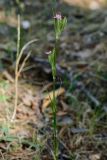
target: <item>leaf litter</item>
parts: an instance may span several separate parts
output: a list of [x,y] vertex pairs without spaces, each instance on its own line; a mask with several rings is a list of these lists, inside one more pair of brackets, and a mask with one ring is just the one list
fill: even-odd
[[[107,145],[107,116],[106,107],[107,101],[106,97],[107,93],[107,87],[106,62],[107,58],[106,53],[107,50],[106,45],[106,19],[107,11],[105,10],[88,11],[79,9],[80,8],[66,6],[64,3],[60,3],[61,8],[68,17],[69,24],[61,38],[59,49],[60,48],[57,65],[57,74],[61,76],[61,80],[57,78],[56,93],[58,108],[57,117],[58,125],[59,159],[64,160],[76,159],[77,160],[88,160],[107,159],[107,155],[106,151]],[[0,136],[0,158],[9,160],[16,159],[27,160],[36,158],[46,160],[52,160],[52,146],[51,142],[52,134],[52,130],[51,126],[52,116],[50,105],[52,97],[52,77],[50,67],[45,56],[38,53],[44,53],[48,47],[53,46],[54,41],[53,37],[53,33],[51,33],[51,22],[49,22],[49,16],[46,8],[43,12],[40,10],[48,5],[40,1],[35,1],[33,5],[27,1],[25,4],[26,18],[30,24],[29,26],[31,29],[25,37],[23,37],[25,40],[34,37],[35,29],[35,24],[37,36],[41,41],[38,48],[32,45],[31,49],[34,54],[29,59],[21,75],[18,88],[19,92],[18,106],[17,110],[16,119],[14,124],[9,123],[12,115],[14,104],[14,62],[13,64],[14,55],[4,56],[4,52],[8,53],[8,39],[14,41],[9,37],[7,37],[5,46],[1,46],[0,50],[3,55],[0,59],[4,66],[0,76],[0,129],[1,127]],[[17,26],[15,21],[10,20],[8,24],[8,33],[10,32],[11,28]],[[3,22],[7,27],[7,19],[2,11],[0,21],[4,20]],[[48,34],[46,29],[42,30],[46,20],[48,21],[46,25],[49,33]],[[36,7],[41,12],[37,12],[35,17],[34,11]],[[12,52],[15,52],[14,47],[12,47]],[[28,9],[32,6],[32,11]],[[46,12],[46,17],[44,17],[44,12]],[[14,18],[14,16],[10,16],[10,18]],[[46,34],[47,38],[48,44],[46,41]]]

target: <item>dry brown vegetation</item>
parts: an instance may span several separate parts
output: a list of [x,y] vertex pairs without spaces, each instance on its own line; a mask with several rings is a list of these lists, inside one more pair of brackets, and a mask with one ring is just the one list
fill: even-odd
[[70,5],[79,6],[80,7],[92,9],[99,9],[103,7],[105,7],[106,3],[107,3],[106,0],[61,0],[69,4]]

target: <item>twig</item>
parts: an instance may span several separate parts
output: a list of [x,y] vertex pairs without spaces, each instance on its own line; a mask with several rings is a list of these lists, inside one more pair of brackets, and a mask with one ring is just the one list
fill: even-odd
[[18,72],[19,72],[19,76],[22,71],[24,67],[26,62],[30,56],[31,54],[31,52],[29,52],[24,59],[20,68]]

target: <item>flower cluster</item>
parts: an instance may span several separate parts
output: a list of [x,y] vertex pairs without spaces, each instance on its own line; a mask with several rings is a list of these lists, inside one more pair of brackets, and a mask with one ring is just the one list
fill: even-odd
[[[60,36],[64,29],[67,22],[67,19],[64,17],[62,17],[61,13],[55,13],[57,14],[53,17],[54,19],[55,34],[56,42],[57,43],[58,39],[59,41]],[[48,50],[50,51],[44,52],[48,55],[48,59],[51,65],[53,78],[54,80],[56,76],[56,54],[57,50],[56,52],[56,47],[54,47],[53,50]]]
[[62,17],[61,13],[56,13],[56,16],[55,14],[54,19],[61,20],[62,18]]
[[[60,35],[64,29],[67,22],[67,21],[66,17],[62,17],[62,16],[60,12],[59,13],[55,13],[57,14],[53,17],[55,21],[54,20],[55,30],[56,39],[57,41],[60,37]],[[49,55],[54,52],[50,50],[46,52],[45,53],[45,54]]]
[[56,39],[58,40],[65,27],[67,23],[67,21],[66,17],[62,17],[61,13],[56,13],[56,14],[53,18],[56,20],[54,21],[55,29]]

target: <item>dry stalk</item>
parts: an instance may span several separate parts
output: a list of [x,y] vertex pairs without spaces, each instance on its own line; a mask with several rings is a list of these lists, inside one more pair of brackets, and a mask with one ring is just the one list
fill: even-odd
[[37,39],[34,39],[25,44],[22,48],[20,52],[20,34],[21,36],[20,32],[21,24],[20,15],[18,15],[18,25],[17,32],[18,30],[17,43],[17,55],[16,59],[15,74],[15,104],[13,114],[11,120],[12,123],[15,119],[16,115],[16,114],[18,103],[18,84],[19,76],[23,69],[27,60],[29,57],[31,53],[31,52],[28,53],[24,59],[20,68],[19,69],[19,64],[23,54],[26,48],[31,44],[37,41]]

